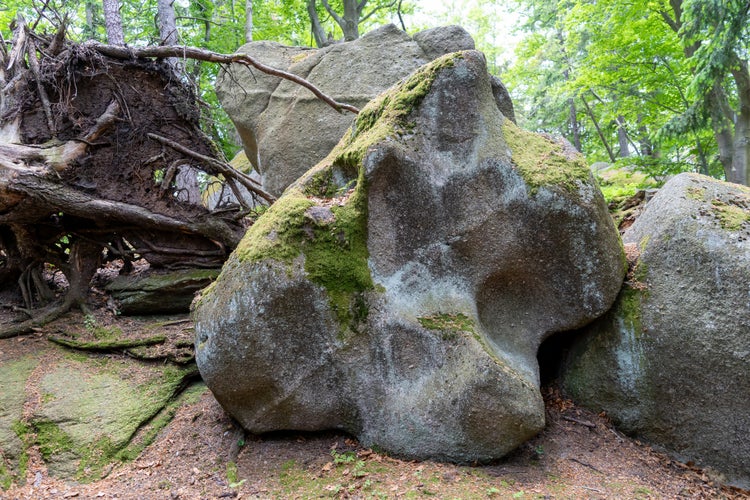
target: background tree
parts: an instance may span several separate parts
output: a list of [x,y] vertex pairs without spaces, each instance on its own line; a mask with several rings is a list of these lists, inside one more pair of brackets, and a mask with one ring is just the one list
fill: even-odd
[[520,0],[519,4],[529,21],[522,27],[526,34],[518,49],[516,62],[504,76],[513,92],[522,122],[529,128],[562,134],[583,151],[590,160],[620,161],[635,165],[656,176],[688,170],[719,175],[718,144],[708,116],[697,112],[690,83],[694,76],[692,53],[686,49],[686,39],[674,17],[681,7],[679,0],[593,2],[582,0],[552,3],[535,0]]
[[717,143],[719,156],[727,180],[746,185],[750,184],[750,73],[748,69],[748,42],[750,35],[750,2],[735,0],[670,0],[669,9],[664,8],[661,12],[667,25],[680,36],[684,46],[684,53],[693,74],[689,87],[688,96],[691,100],[689,109],[671,121],[668,130],[674,134],[682,133],[698,124],[710,123]]
[[120,5],[118,0],[102,0],[103,4],[103,8],[107,38],[109,43],[115,45],[124,45],[125,41],[122,21],[120,13]]
[[[340,0],[336,2],[325,0],[307,0],[307,11],[310,18],[312,31],[317,47],[323,47],[336,41],[339,30],[343,35],[344,41],[351,41],[359,38],[360,26],[364,24],[369,20],[376,18],[377,14],[395,8],[399,5],[397,0]],[[330,23],[326,24],[321,22],[321,15],[328,15],[335,23],[337,30]]]

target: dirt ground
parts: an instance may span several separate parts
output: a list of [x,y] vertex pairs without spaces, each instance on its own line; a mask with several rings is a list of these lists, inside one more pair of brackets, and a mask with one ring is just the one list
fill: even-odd
[[[677,461],[617,432],[605,417],[575,406],[551,386],[543,389],[547,410],[547,429],[507,458],[489,465],[471,466],[404,460],[360,446],[352,437],[334,433],[284,433],[262,436],[247,436],[236,427],[207,389],[198,400],[180,407],[172,421],[134,462],[115,464],[101,480],[86,484],[67,482],[49,476],[38,449],[32,448],[25,483],[0,492],[0,500],[63,498],[179,499],[252,498],[556,498],[750,498],[750,492],[720,486],[711,473]],[[57,328],[54,323],[34,334],[0,341],[0,352],[7,356],[18,350],[28,351],[48,343],[47,336]],[[109,318],[131,334],[154,327],[147,321]],[[191,323],[179,320],[169,323],[170,336],[192,337]],[[69,326],[84,321],[80,315],[73,314],[59,320]]]

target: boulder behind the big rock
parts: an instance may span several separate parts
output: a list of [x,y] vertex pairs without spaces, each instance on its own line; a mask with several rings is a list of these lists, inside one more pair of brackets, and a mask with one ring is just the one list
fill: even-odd
[[596,410],[605,410],[622,429],[666,448],[681,458],[716,468],[738,485],[750,486],[750,256],[750,192],[748,188],[692,174],[681,174],[668,182],[648,204],[645,210],[624,235],[624,240],[632,252],[640,253],[630,284],[624,287],[613,310],[591,326],[574,347],[564,374],[564,387],[574,399]]
[[292,186],[250,229],[215,281],[196,306],[196,357],[202,376],[219,401],[245,428],[255,433],[284,429],[310,430],[343,429],[357,436],[362,443],[407,456],[468,462],[487,460],[502,456],[544,428],[544,407],[538,388],[537,348],[551,333],[580,327],[606,311],[614,300],[625,272],[621,245],[603,199],[581,157],[563,144],[519,129],[499,111],[482,53],[468,51],[441,57],[368,104],[333,152]]
[[[325,157],[337,143],[355,117],[350,113],[337,113],[317,98],[308,90],[294,83],[264,74],[241,65],[234,65],[218,79],[217,95],[238,130],[248,157],[255,168],[262,176],[264,189],[276,196],[306,171]],[[332,45],[321,49],[290,47],[267,41],[252,42],[241,47],[238,51],[249,55],[266,64],[303,77],[337,100],[360,108],[376,96],[429,61],[446,53],[474,48],[474,41],[463,28],[452,26],[431,29],[416,34],[413,38],[393,25],[387,25],[373,31],[354,41]],[[499,98],[510,104],[506,93],[498,87]],[[505,112],[513,112],[510,106]]]

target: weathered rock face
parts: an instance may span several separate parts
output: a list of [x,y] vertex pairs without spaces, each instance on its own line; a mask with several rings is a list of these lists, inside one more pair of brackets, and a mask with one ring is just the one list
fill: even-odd
[[[355,117],[350,113],[339,114],[313,96],[309,91],[293,83],[240,67],[233,67],[221,76],[216,90],[222,104],[240,133],[248,158],[262,176],[264,189],[277,196],[306,171],[325,157],[337,143]],[[327,94],[359,108],[402,78],[433,59],[446,53],[475,48],[471,36],[462,28],[455,26],[431,29],[417,34],[413,38],[393,25],[387,25],[365,35],[356,41],[332,45],[323,49],[288,47],[264,41],[247,44],[239,49],[262,62],[306,78]]]
[[634,273],[634,285],[624,287],[612,311],[592,325],[573,350],[564,377],[565,389],[578,401],[596,410],[605,410],[622,429],[661,445],[682,458],[718,468],[737,484],[750,486],[750,404],[750,192],[747,188],[692,174],[680,174],[663,187],[624,236],[625,244],[641,252]]
[[221,404],[250,431],[257,433],[281,429],[317,430],[335,428],[354,433],[363,443],[408,456],[462,461],[487,460],[502,456],[544,428],[544,406],[538,390],[537,347],[551,333],[580,327],[607,310],[617,294],[625,271],[621,245],[601,195],[580,157],[553,140],[520,130],[499,111],[481,53],[468,51],[441,57],[368,104],[333,152],[292,186],[251,229],[196,308],[196,354],[201,374]]

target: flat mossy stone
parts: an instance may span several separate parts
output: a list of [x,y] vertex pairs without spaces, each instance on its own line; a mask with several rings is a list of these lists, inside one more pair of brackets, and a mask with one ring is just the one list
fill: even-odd
[[51,474],[62,477],[83,480],[97,479],[105,465],[118,459],[118,453],[129,445],[131,439],[139,429],[161,411],[173,398],[183,382],[184,370],[161,365],[135,367],[132,362],[102,358],[80,356],[75,359],[65,359],[44,375],[39,384],[41,402],[28,423],[36,435],[36,442]]
[[8,461],[11,467],[7,468],[0,460],[0,488],[5,489],[10,486],[11,482],[22,475],[18,468],[21,457],[24,451],[24,443],[18,435],[18,424],[23,417],[24,403],[26,399],[26,386],[28,378],[38,364],[38,360],[28,356],[23,358],[0,363],[0,380],[2,384],[2,390],[0,390],[0,448],[2,458]]

